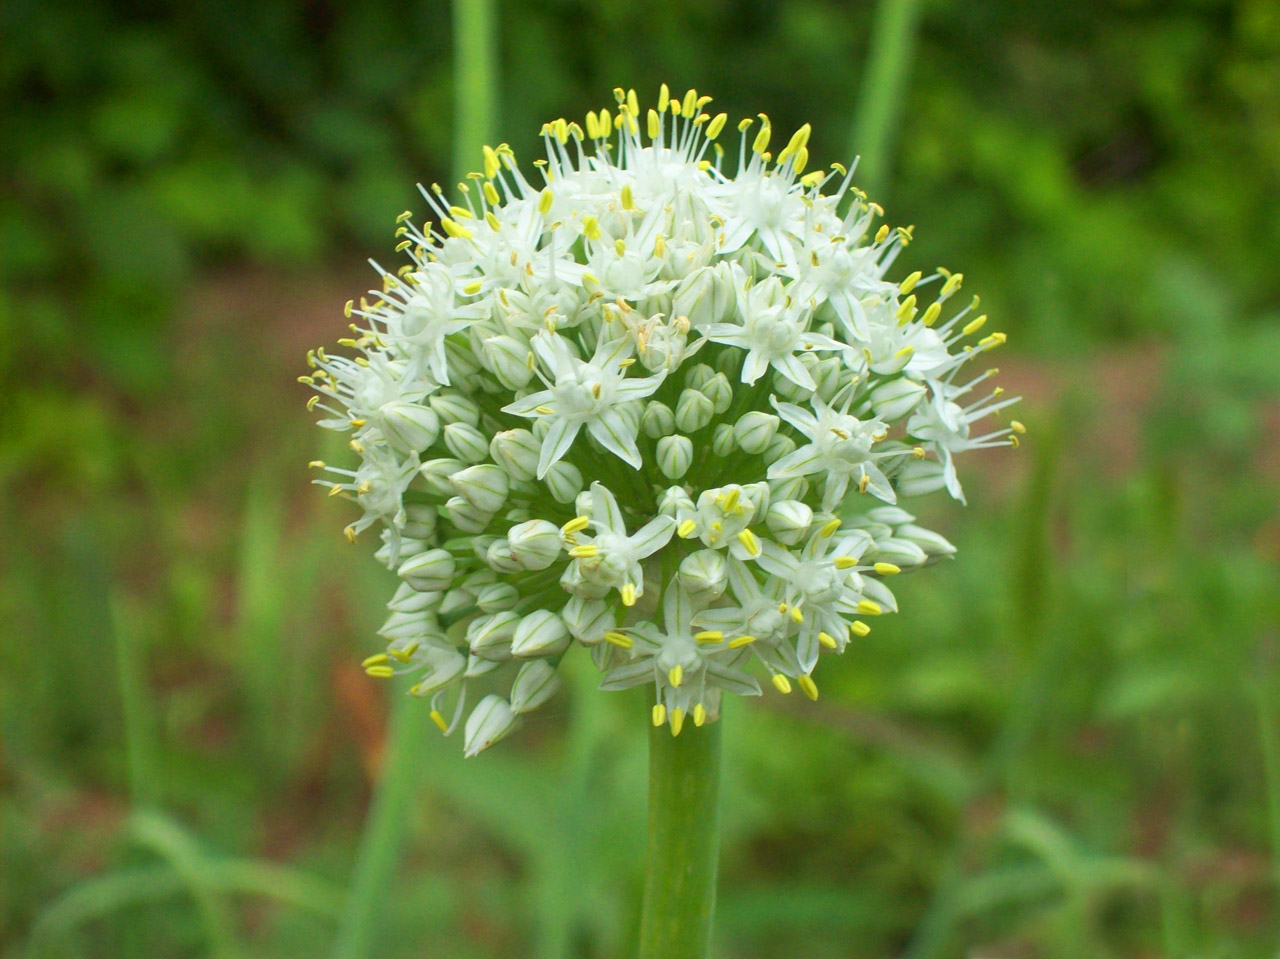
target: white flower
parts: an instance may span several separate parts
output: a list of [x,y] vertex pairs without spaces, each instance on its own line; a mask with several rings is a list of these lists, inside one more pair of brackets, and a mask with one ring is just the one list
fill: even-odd
[[382,287],[346,308],[353,335],[338,341],[345,355],[311,351],[305,377],[322,427],[345,434],[355,464],[311,464],[329,478],[316,481],[360,507],[347,538],[380,526],[374,555],[401,578],[380,633],[386,647],[363,663],[372,677],[406,676],[443,732],[463,728],[468,756],[495,744],[556,691],[556,665],[574,643],[588,648],[607,689],[653,685],[653,721],[674,733],[717,719],[723,694],[758,695],[761,671],[776,691],[819,695],[813,674],[823,651],[840,652],[870,630],[864,619],[898,608],[884,578],[950,557],[956,548],[893,503],[944,487],[961,496],[955,458],[973,449],[1017,444],[1022,425],[980,427],[1011,403],[996,389],[977,397],[990,372],[964,376],[968,361],[1004,343],[998,332],[975,338],[987,318],[948,308],[963,276],[945,271],[886,278],[912,232],[876,223],[884,212],[858,191],[844,166],[809,172],[807,124],[773,154],[768,119],[740,124],[736,169],[719,142],[729,122],[694,91],[673,99],[664,85],[654,110],[642,110],[634,91],[616,90],[614,106],[587,114],[584,126],[559,119],[543,126],[546,160],[526,177],[507,145],[483,149],[483,165],[453,203],[437,185],[421,190],[435,223],[418,225],[409,211],[396,220],[397,249],[408,260],[394,272],[378,267]]
[[567,340],[555,333],[543,331],[532,338],[533,352],[551,374],[551,379],[544,379],[547,389],[533,393],[503,407],[503,412],[526,417],[544,417],[550,425],[542,444],[537,473],[539,479],[544,477],[552,465],[564,456],[583,427],[603,447],[637,469],[641,466],[641,458],[635,442],[637,428],[622,413],[618,404],[645,398],[658,388],[665,374],[657,374],[646,377],[627,377],[627,370],[635,345],[627,340],[600,343],[590,361],[582,361],[575,353]]

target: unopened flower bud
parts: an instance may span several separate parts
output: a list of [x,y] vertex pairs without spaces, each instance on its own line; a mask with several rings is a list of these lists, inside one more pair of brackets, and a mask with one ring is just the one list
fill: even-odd
[[442,602],[438,612],[440,616],[452,616],[459,613],[470,611],[474,604],[474,595],[471,591],[460,588],[453,588],[444,593]]
[[769,442],[764,451],[763,456],[766,463],[771,464],[782,457],[794,451],[798,447],[794,439],[782,434],[776,434]]
[[728,566],[721,552],[711,549],[702,549],[691,554],[682,561],[679,568],[680,581],[691,598],[697,603],[709,603],[719,598],[725,591],[728,581]]
[[485,613],[493,613],[512,609],[519,599],[519,592],[514,585],[504,582],[489,584],[481,588],[476,594],[475,601],[478,608]]
[[715,376],[716,371],[706,363],[699,363],[689,368],[685,375],[685,389],[699,390]]
[[486,551],[485,562],[489,569],[502,574],[509,574],[520,572],[522,568],[518,562],[512,556],[508,540],[504,538],[497,538]]
[[725,322],[736,306],[736,292],[732,271],[728,263],[722,263],[714,267],[705,267],[697,270],[685,277],[675,290],[672,309],[676,315],[686,315],[695,328],[700,328],[712,323]]
[[571,503],[583,487],[583,479],[580,471],[571,464],[562,460],[552,465],[544,478],[544,482],[553,499],[562,504]]
[[438,416],[440,421],[446,425],[460,423],[475,427],[479,424],[481,413],[477,403],[458,393],[438,393],[429,397],[427,401],[431,408]]
[[490,453],[494,462],[505,469],[514,482],[528,482],[535,479],[541,444],[531,431],[524,429],[512,429],[498,432],[490,443]]
[[904,376],[882,383],[870,392],[870,400],[877,417],[886,421],[892,421],[908,415],[914,410],[927,391],[925,386]]
[[448,685],[461,676],[467,667],[468,658],[454,649],[429,646],[420,651],[415,661],[426,664],[427,669],[410,690],[411,694],[419,697],[428,695]]
[[495,514],[506,502],[509,489],[508,475],[500,466],[489,463],[469,467],[451,475],[450,480],[454,490],[476,509],[484,513]]
[[443,507],[443,513],[454,527],[462,533],[477,534],[484,532],[495,514],[478,509],[461,496],[453,496],[446,501]]
[[387,605],[388,609],[392,611],[413,612],[438,608],[442,599],[443,594],[438,591],[418,591],[408,582],[404,582],[397,589],[392,599]]
[[466,679],[473,679],[494,671],[504,666],[504,661],[485,659],[472,654],[468,658],[467,668],[464,675]]
[[691,440],[686,436],[677,434],[663,437],[656,443],[657,463],[663,475],[670,479],[680,479],[688,470],[693,460],[693,448]]
[[675,417],[670,407],[660,401],[651,401],[645,406],[639,426],[646,436],[652,439],[657,439],[669,435],[675,431]]
[[906,524],[897,528],[895,532],[896,537],[914,542],[930,557],[942,557],[954,555],[956,551],[956,547],[938,533],[912,524]]
[[378,421],[383,434],[391,445],[402,452],[413,453],[424,451],[436,441],[440,431],[439,419],[433,411],[421,405],[399,401],[385,403],[378,411]]
[[797,500],[778,500],[771,505],[766,516],[766,524],[774,538],[781,544],[789,546],[799,543],[807,536],[813,521],[813,511],[808,505]]
[[687,491],[681,486],[672,486],[663,491],[658,498],[658,514],[676,517],[683,513],[691,513],[695,507],[694,502]]
[[717,457],[723,459],[733,454],[735,447],[735,437],[732,425],[725,423],[718,423],[713,432],[711,445],[713,454]]
[[722,414],[729,408],[733,399],[733,391],[729,380],[723,372],[718,372],[700,386],[699,390],[711,400],[715,414]]
[[428,490],[437,496],[446,497],[454,495],[454,490],[449,478],[455,473],[463,469],[466,465],[461,460],[450,458],[441,458],[428,461],[420,467],[420,473],[426,483]]
[[521,668],[512,686],[510,702],[512,710],[518,714],[530,712],[549,700],[558,690],[561,685],[554,666],[542,659],[526,662]]
[[946,474],[943,464],[934,459],[912,459],[904,465],[896,480],[895,487],[899,496],[913,496],[922,495],[942,489],[946,484]]
[[520,614],[507,610],[491,614],[479,616],[469,623],[466,633],[466,640],[473,654],[483,659],[498,661],[503,661],[511,657],[511,643],[514,637],[516,628],[521,620]]
[[430,540],[436,531],[437,513],[434,506],[418,503],[406,504],[405,511],[405,522],[401,532],[406,537],[422,541]]
[[594,600],[575,595],[571,597],[561,611],[560,615],[573,637],[586,646],[593,646],[603,641],[605,633],[617,627],[617,615],[614,604],[598,600]]
[[464,756],[471,758],[498,742],[507,735],[518,725],[519,717],[507,701],[495,694],[488,694],[473,710],[466,721],[464,743]]
[[903,568],[913,567],[921,565],[927,561],[928,555],[921,546],[906,538],[890,537],[876,538],[872,558],[877,562],[890,563]]
[[744,414],[733,427],[735,439],[744,452],[754,455],[764,452],[775,436],[780,424],[780,417],[761,411],[751,411]]
[[789,478],[769,481],[769,486],[772,496],[778,500],[803,500],[809,490],[810,484],[804,477],[791,477]]
[[464,422],[455,422],[446,426],[443,431],[445,445],[456,458],[467,464],[479,464],[488,458],[489,441],[476,427]]
[[521,620],[515,631],[511,649],[514,656],[520,658],[529,658],[555,656],[566,649],[570,639],[569,633],[563,620],[555,613],[548,610],[535,610]]
[[427,610],[411,612],[392,611],[377,633],[389,640],[419,639],[437,631],[437,624],[434,614]]
[[482,352],[494,375],[505,388],[515,391],[525,387],[533,377],[534,373],[528,364],[529,346],[512,336],[503,334],[487,337],[483,342]]
[[711,420],[714,414],[714,408],[711,400],[696,389],[686,388],[679,396],[675,412],[676,427],[683,433],[692,433],[705,427]]
[[560,556],[562,549],[559,529],[547,520],[532,520],[511,527],[508,533],[509,548],[512,556],[522,569],[537,571],[547,568]]
[[397,571],[398,575],[415,589],[423,592],[440,591],[448,588],[454,578],[456,566],[453,556],[444,549],[432,549],[411,558],[401,565]]

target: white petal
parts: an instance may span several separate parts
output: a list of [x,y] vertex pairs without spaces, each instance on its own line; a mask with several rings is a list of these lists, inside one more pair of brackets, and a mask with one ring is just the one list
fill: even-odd
[[606,449],[613,453],[637,470],[642,466],[642,459],[635,442],[634,434],[629,430],[627,422],[617,410],[609,410],[598,418],[587,423],[588,432]]
[[566,454],[581,427],[581,422],[556,419],[550,428],[542,444],[537,472],[538,479],[544,478],[550,468]]
[[671,538],[678,524],[674,518],[669,516],[658,516],[643,527],[628,540],[637,558],[641,559],[649,556],[667,544]]

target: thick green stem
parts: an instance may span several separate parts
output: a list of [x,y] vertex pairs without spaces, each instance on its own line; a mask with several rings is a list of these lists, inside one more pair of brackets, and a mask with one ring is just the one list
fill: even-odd
[[650,732],[650,777],[647,868],[640,936],[639,959],[703,959],[707,957],[715,899],[719,837],[720,721],[704,727],[686,726],[680,736],[672,737],[669,726],[653,727]]
[[913,59],[920,13],[920,0],[878,0],[868,47],[868,57],[855,117],[852,152],[861,157],[857,171],[862,187],[875,190],[882,197],[886,189],[895,139]]

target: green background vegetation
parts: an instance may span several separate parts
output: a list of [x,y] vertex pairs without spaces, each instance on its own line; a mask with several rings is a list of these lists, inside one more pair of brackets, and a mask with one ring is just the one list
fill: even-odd
[[[722,876],[717,956],[1263,957],[1280,949],[1280,269],[1280,10],[1273,0],[1090,0],[1067,4],[932,0],[918,7],[918,35],[867,71],[876,7],[862,2],[501,0],[498,129],[527,163],[542,121],[611,103],[611,87],[698,86],[735,117],[766,110],[781,131],[812,121],[814,160],[846,159],[862,133],[890,130],[862,179],[896,224],[918,224],[902,269],[959,268],[1012,340],[1000,363],[1031,432],[1023,449],[967,459],[968,510],[929,500],[920,510],[961,547],[957,562],[899,583],[903,611],[822,671],[819,704],[772,695],[727,710]],[[6,0],[0,12],[0,954],[37,957],[326,955],[336,938],[396,689],[363,677],[388,583],[367,553],[344,543],[345,509],[308,487],[305,461],[332,452],[303,409],[302,353],[342,334],[341,303],[372,285],[363,257],[388,257],[395,214],[418,203],[413,182],[445,179],[453,162],[455,85],[450,7],[442,3],[225,2],[113,4]],[[569,690],[502,747],[464,764],[458,743],[424,733],[403,811],[399,869],[365,941],[343,940],[348,957],[623,957],[634,939],[642,871],[645,757],[644,703],[595,693],[589,662],[569,660]],[[912,30],[912,0],[884,0],[880,16]],[[900,103],[884,77],[910,69]]]

